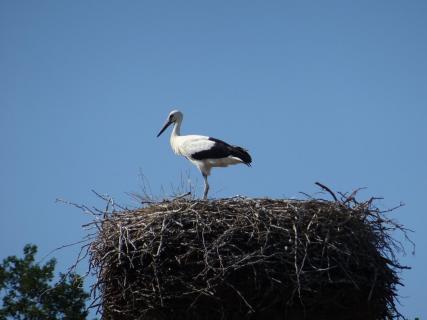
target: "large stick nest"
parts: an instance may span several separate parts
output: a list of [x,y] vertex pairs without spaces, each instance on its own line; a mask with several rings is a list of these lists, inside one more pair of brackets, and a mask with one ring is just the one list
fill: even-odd
[[386,217],[380,210],[372,206],[372,200],[360,204],[351,197],[339,201],[250,199],[238,197],[211,201],[203,201],[180,199],[155,203],[138,210],[125,210],[107,215],[95,222],[98,229],[97,237],[90,246],[91,266],[97,273],[96,289],[104,319],[341,319],[391,319],[401,317],[395,306],[397,296],[396,287],[400,284],[399,271],[404,268],[397,261],[395,254],[401,244],[391,237],[391,232],[402,227]]

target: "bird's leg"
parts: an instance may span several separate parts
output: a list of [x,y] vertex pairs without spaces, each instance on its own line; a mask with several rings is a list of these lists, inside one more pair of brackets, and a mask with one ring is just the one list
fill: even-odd
[[203,173],[203,175],[205,183],[204,195],[203,199],[205,200],[207,199],[207,195],[209,190],[209,185],[207,179],[207,175]]

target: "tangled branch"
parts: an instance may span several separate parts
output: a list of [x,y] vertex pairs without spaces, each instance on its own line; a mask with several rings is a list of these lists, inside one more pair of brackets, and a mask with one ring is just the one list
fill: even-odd
[[401,231],[406,236],[407,230],[374,206],[374,198],[362,203],[357,202],[355,192],[338,198],[331,190],[325,189],[335,197],[333,202],[319,199],[299,200],[231,198],[209,201],[199,201],[182,198],[150,204],[138,210],[124,210],[98,216],[93,224],[98,232],[89,249],[91,269],[97,273],[97,283],[93,286],[94,306],[100,306],[104,319],[276,319],[282,319],[284,314],[289,319],[354,319],[354,313],[362,319],[393,319],[402,317],[396,308],[397,288],[400,283],[399,272],[407,267],[400,265],[396,255],[404,246],[392,237],[393,231]]

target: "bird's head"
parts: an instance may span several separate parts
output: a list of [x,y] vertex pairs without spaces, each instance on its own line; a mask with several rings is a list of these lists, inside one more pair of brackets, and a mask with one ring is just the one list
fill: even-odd
[[160,131],[157,136],[158,138],[171,124],[175,123],[179,123],[181,122],[183,118],[183,113],[178,110],[174,110],[172,111],[171,111],[164,125]]

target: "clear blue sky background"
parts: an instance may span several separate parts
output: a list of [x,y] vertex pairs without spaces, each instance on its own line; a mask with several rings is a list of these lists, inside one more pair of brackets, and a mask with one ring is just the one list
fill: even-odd
[[[392,216],[416,232],[411,236],[418,246],[415,256],[402,257],[402,262],[414,268],[403,274],[405,287],[401,288],[401,311],[408,316],[426,318],[425,293],[427,286],[427,232],[426,194],[427,186],[427,1],[81,1],[28,1],[2,0],[0,4],[0,257],[21,253],[24,244],[31,242],[39,245],[40,257],[58,246],[78,240],[84,235],[80,225],[91,219],[75,209],[55,202],[56,197],[99,207],[103,205],[89,190],[107,193],[126,205],[137,205],[125,192],[140,192],[139,169],[147,176],[154,194],[161,194],[161,185],[170,193],[170,185],[179,185],[182,174],[189,173],[199,195],[203,188],[200,174],[185,160],[172,154],[167,136],[155,137],[170,110],[178,106],[184,113],[183,133],[207,134],[249,148],[254,158],[253,168],[243,166],[214,170],[211,179],[211,197],[226,197],[239,194],[255,197],[300,197],[299,192],[316,193],[315,181],[320,181],[336,190],[351,191],[358,187],[368,187],[360,196],[383,196],[380,206],[387,209],[403,201],[407,205]],[[77,247],[53,254],[59,259],[59,270],[64,271],[75,259]]]

